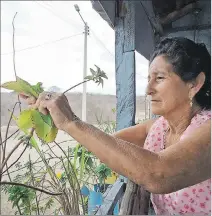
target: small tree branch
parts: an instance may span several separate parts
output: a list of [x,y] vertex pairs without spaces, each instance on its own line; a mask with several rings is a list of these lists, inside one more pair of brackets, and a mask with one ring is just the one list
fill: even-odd
[[18,161],[22,156],[26,150],[28,146],[28,144],[27,144],[22,152],[19,156],[10,166],[5,169],[7,170],[5,170],[0,174],[3,174],[8,170],[16,163],[18,162]]
[[79,83],[64,91],[63,94],[64,94],[76,87],[86,82],[91,81],[89,80],[85,80]]
[[[10,172],[11,173],[17,172],[21,170],[22,170],[28,166],[24,166],[22,167],[17,169]],[[42,158],[40,161],[34,162],[32,163],[33,165],[43,162]],[[41,167],[41,169],[36,172],[39,173],[45,166],[45,165]],[[56,157],[51,157],[53,158],[46,158],[46,160],[56,159],[54,158]],[[62,162],[60,161],[58,162],[56,163],[58,164]],[[6,174],[3,174],[4,177]]]
[[[13,28],[13,66],[16,79],[17,81],[16,63],[15,65],[15,53],[16,55],[15,50],[15,28],[14,23],[17,13],[18,12],[16,12],[13,18],[12,24]],[[19,94],[18,96],[19,105],[20,113],[21,111],[21,104]]]
[[35,190],[42,192],[49,195],[55,196],[62,195],[61,191],[60,193],[55,193],[48,191],[38,188],[28,185],[22,184],[23,183],[12,182],[2,181],[1,180],[0,185],[12,185],[21,186]]
[[[35,187],[35,183],[34,174],[32,168],[32,164],[30,156],[30,153],[29,156],[29,167],[32,181],[33,187]],[[38,198],[36,191],[35,189],[35,197],[37,209],[36,214],[39,215],[40,215],[39,207]]]
[[[13,107],[10,117],[10,118],[7,125],[5,137],[5,140],[7,140],[7,138],[8,134],[11,121],[15,110],[16,105],[20,102],[16,102],[14,106]],[[3,151],[2,164],[5,158],[6,147],[7,141],[5,141],[5,144],[3,146]]]
[[[43,160],[39,160],[40,158],[40,157],[36,159],[32,164],[33,165],[38,163],[43,162]],[[12,171],[11,173],[13,173],[21,170],[27,167],[28,166],[23,166],[25,167],[22,167],[18,169]],[[59,144],[64,143],[69,141],[73,141],[73,139],[71,140],[64,141],[57,143]],[[52,158],[47,158],[46,160],[50,159],[54,159],[59,157],[50,157]],[[55,147],[57,147],[56,143],[55,145],[52,146],[51,149]],[[50,150],[48,149],[43,152],[44,153],[45,153]],[[44,165],[42,168],[43,168],[46,166]],[[17,133],[19,130],[16,131],[16,132]],[[59,163],[62,161],[57,162]],[[38,173],[40,171],[39,169]],[[3,177],[5,175],[4,173]]]
[[[0,145],[3,143],[2,139],[2,135],[0,130]],[[0,159],[0,161],[1,161],[1,160]]]
[[13,153],[24,141],[24,139],[23,139],[21,140],[17,143],[17,144],[11,151],[2,163],[2,165],[0,169],[0,172],[1,174],[3,169],[10,157]]
[[[2,165],[0,169],[0,173],[2,173],[2,171],[5,165],[9,159],[10,157],[13,153],[25,140],[26,139],[21,139],[16,146],[12,149],[8,155],[2,163]],[[29,140],[32,136],[34,131],[34,130],[35,129],[32,129],[28,137]]]
[[16,12],[13,18],[12,24],[13,28],[13,65],[14,69],[15,77],[17,77],[16,69],[15,60],[15,28],[14,24],[15,18],[17,14],[17,12]]
[[[42,183],[41,187],[43,188],[46,176],[46,173],[45,173],[42,179]],[[39,195],[38,202],[39,204],[41,200],[42,191]]]
[[59,159],[59,158],[50,147],[48,143],[45,144],[47,145],[49,149],[55,157]]
[[9,136],[3,141],[1,139],[0,143],[1,141],[0,145],[4,144],[4,143],[18,132],[19,132],[19,129],[17,130]]

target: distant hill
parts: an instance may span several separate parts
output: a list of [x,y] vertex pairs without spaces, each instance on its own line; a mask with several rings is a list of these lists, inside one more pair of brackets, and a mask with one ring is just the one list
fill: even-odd
[[55,86],[52,86],[48,88],[47,91],[60,92],[61,92],[61,89],[59,87]]
[[[87,122],[93,124],[97,123],[96,122],[96,116],[100,117],[102,114],[102,118],[104,121],[111,120],[115,120],[116,116],[112,111],[113,108],[116,108],[116,96],[114,95],[109,95],[91,94],[87,94]],[[7,125],[9,118],[9,114],[8,109],[12,110],[14,105],[17,101],[17,94],[13,93],[9,93],[3,92],[1,94],[1,126],[3,126]],[[68,93],[67,96],[73,110],[77,116],[81,117],[81,106],[82,94],[80,93]],[[144,109],[145,111],[144,102],[144,96],[139,96],[137,97],[136,112],[136,119],[143,119],[144,117]],[[22,100],[22,105],[23,109],[27,107],[25,103]],[[15,113],[16,115],[18,112],[18,105],[17,105]],[[14,125],[14,122],[11,124]]]

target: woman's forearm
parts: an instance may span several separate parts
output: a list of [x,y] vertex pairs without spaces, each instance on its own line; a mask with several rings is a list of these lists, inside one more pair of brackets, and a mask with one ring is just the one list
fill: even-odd
[[90,151],[94,153],[103,163],[107,164],[110,168],[118,173],[123,175],[129,178],[136,183],[144,185],[147,188],[151,187],[152,182],[157,178],[157,169],[159,162],[159,158],[157,154],[153,153],[142,148],[134,144],[113,137],[96,128],[93,126],[79,120],[69,123],[65,131],[72,136],[76,140]]

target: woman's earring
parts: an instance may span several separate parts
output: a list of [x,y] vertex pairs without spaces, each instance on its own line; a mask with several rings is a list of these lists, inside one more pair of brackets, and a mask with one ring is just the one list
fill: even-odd
[[194,106],[193,105],[192,97],[190,97],[190,107]]

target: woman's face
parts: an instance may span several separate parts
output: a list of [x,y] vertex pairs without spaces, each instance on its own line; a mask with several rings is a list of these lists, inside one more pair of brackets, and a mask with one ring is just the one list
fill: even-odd
[[151,103],[152,113],[159,115],[164,115],[177,110],[186,108],[190,106],[189,91],[189,85],[183,81],[182,81],[180,77],[173,72],[173,68],[171,64],[167,61],[165,57],[161,55],[154,58],[154,59],[150,65],[149,70],[148,83],[147,90],[147,94],[151,96]]

